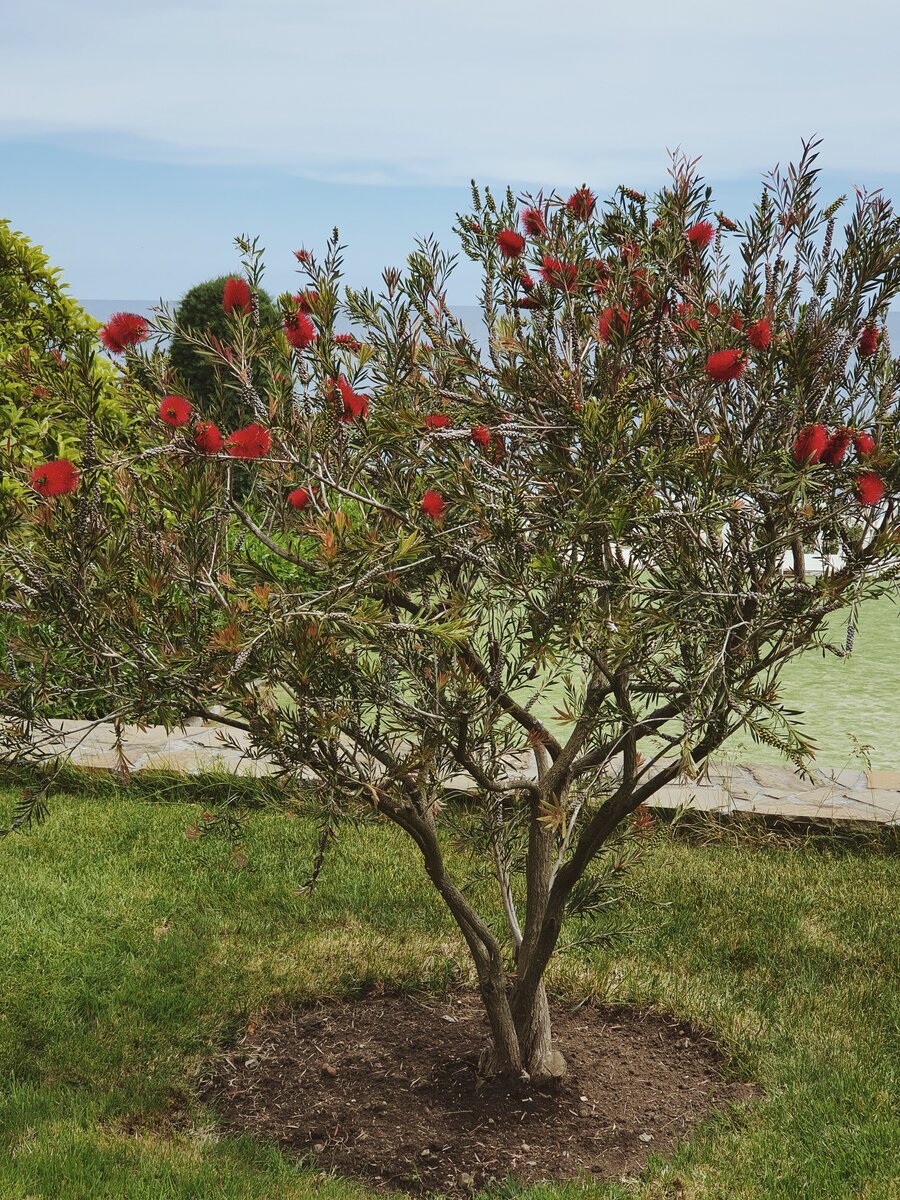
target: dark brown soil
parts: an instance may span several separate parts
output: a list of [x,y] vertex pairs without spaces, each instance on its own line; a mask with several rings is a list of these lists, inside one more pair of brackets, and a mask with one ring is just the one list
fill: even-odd
[[486,1025],[477,997],[467,992],[444,997],[383,996],[296,1010],[248,1028],[238,1047],[213,1063],[204,1086],[205,1099],[222,1114],[229,1129],[275,1139],[287,1152],[310,1157],[322,1168],[358,1178],[374,1187],[462,1195],[510,1175],[526,1183],[584,1175],[611,1178],[638,1173],[651,1151],[666,1153],[698,1121],[724,1104],[747,1101],[759,1092],[753,1085],[726,1081],[721,1072],[722,1057],[709,1037],[667,1017],[589,1006],[574,1011],[554,1006],[555,1041],[567,1057],[569,1072],[555,1088],[477,1080],[476,1061],[486,1038]]

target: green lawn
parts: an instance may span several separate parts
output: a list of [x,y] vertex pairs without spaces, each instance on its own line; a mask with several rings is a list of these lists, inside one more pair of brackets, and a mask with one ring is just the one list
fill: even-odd
[[[896,600],[886,597],[865,604],[860,607],[859,626],[852,654],[847,659],[811,652],[794,661],[785,672],[782,697],[786,707],[802,712],[806,732],[818,747],[817,761],[826,766],[863,766],[863,757],[857,753],[857,745],[868,745],[872,767],[883,769],[900,769],[900,743],[897,714],[900,707],[900,609]],[[738,761],[781,762],[778,752],[739,736],[726,747],[725,755]],[[830,621],[831,636],[836,644],[844,645],[848,615],[844,613]]]
[[[192,1077],[206,1054],[267,1004],[350,991],[370,983],[441,988],[468,971],[460,942],[422,878],[415,855],[391,830],[372,827],[345,836],[313,897],[298,896],[314,831],[302,821],[271,813],[247,823],[247,867],[238,870],[221,841],[185,839],[184,829],[198,819],[198,806],[82,796],[56,799],[49,823],[0,843],[0,1196],[5,1200],[291,1200],[366,1196],[364,1188],[299,1168],[270,1147],[217,1135],[215,1118],[192,1099]],[[751,1111],[722,1115],[694,1135],[669,1163],[653,1160],[641,1183],[591,1186],[596,1200],[718,1200],[819,1198],[881,1200],[900,1195],[893,1181],[900,1156],[900,1128],[890,1103],[897,1098],[898,993],[897,858],[874,846],[854,851],[838,843],[784,847],[691,844],[664,831],[634,876],[634,896],[619,919],[636,933],[617,949],[567,954],[558,962],[553,986],[560,993],[659,1005],[714,1028],[733,1054],[733,1069],[759,1081],[767,1094]],[[546,1200],[577,1195],[573,1187],[533,1189],[528,1195]],[[0,794],[0,818],[10,812],[12,793]]]

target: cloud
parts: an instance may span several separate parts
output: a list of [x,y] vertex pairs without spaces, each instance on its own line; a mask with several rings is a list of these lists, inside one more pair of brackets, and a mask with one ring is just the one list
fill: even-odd
[[597,0],[455,0],[451,3],[404,0],[185,0],[140,6],[99,0],[32,0],[7,14],[0,58],[0,137],[59,139],[120,157],[278,168],[318,180],[403,185],[459,184],[471,177],[524,184],[592,182],[599,186],[659,181],[669,147],[703,154],[706,174],[720,178],[758,171],[797,154],[801,136],[823,134],[828,165],[864,173],[897,161],[900,139],[892,79],[900,14],[884,0],[858,0],[851,10],[833,0],[762,0],[739,6],[726,0],[645,0],[639,5]]

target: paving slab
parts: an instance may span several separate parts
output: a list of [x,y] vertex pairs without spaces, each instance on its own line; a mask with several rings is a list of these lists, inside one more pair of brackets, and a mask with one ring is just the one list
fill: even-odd
[[[658,791],[649,802],[652,807],[724,813],[745,812],[789,818],[871,821],[900,825],[900,771],[814,767],[812,781],[797,774],[790,766],[713,761],[696,779],[678,779]],[[131,770],[165,770],[191,774],[213,770],[260,777],[275,774],[278,767],[266,758],[258,759],[249,754],[249,737],[241,731],[206,720],[195,719],[169,731],[161,726],[126,725],[122,730],[122,747]],[[36,740],[36,753],[42,758],[69,758],[75,766],[115,772],[120,768],[114,725],[69,719],[52,721]],[[507,776],[535,777],[534,757],[528,750],[511,754],[506,761]],[[459,772],[445,785],[451,790],[473,793],[477,790],[469,774]]]

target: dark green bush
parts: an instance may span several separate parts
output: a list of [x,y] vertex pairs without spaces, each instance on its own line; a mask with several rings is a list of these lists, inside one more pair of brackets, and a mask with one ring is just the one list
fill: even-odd
[[[238,382],[224,367],[220,358],[208,356],[182,335],[173,338],[170,350],[170,364],[174,371],[173,388],[180,389],[209,417],[227,429],[236,427],[254,419],[254,414],[242,397],[242,390]],[[205,335],[211,334],[223,343],[232,341],[235,319],[226,313],[223,304],[223,292],[226,281],[233,276],[225,275],[195,285],[187,291],[174,310],[178,329]],[[262,289],[257,292],[260,322],[264,326],[281,324],[271,297]],[[264,390],[262,378],[254,375],[254,386],[260,391]]]

